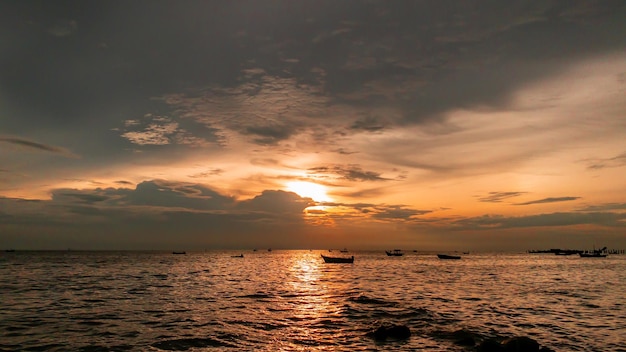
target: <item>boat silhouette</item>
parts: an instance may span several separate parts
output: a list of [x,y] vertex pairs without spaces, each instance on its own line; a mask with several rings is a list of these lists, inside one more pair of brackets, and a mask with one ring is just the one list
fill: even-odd
[[437,257],[440,259],[461,259],[461,256],[453,255],[441,254],[437,254]]
[[388,257],[389,256],[403,256],[404,253],[399,249],[395,249],[392,251],[385,251]]
[[325,263],[353,263],[354,261],[354,256],[348,257],[333,257],[322,255],[321,256]]

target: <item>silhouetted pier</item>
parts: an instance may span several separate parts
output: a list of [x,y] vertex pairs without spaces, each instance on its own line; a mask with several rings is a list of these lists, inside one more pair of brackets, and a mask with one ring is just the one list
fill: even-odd
[[543,250],[528,250],[527,252],[530,254],[543,254],[545,253],[559,255],[570,255],[592,253],[601,253],[617,255],[618,254],[625,254],[625,249],[608,249],[605,247],[598,250],[595,249],[589,250],[563,249],[555,248]]

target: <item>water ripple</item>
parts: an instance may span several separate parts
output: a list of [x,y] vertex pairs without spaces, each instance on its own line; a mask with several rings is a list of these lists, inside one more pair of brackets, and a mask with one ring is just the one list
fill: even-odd
[[[388,258],[381,252],[357,252],[355,264],[348,265],[323,265],[318,252],[300,251],[249,252],[243,259],[233,259],[230,252],[218,251],[175,256],[170,253],[94,252],[24,252],[4,258],[0,273],[6,279],[0,285],[0,300],[3,306],[0,330],[0,351],[117,351],[231,349],[257,351],[399,351],[403,350],[464,351],[463,345],[489,338],[501,339],[508,336],[529,336],[554,350],[571,351],[624,351],[626,306],[623,302],[626,282],[626,257],[616,255],[597,262],[529,255],[472,255],[452,264],[439,260],[433,255],[411,254],[398,258]],[[407,340],[375,341],[368,335],[382,324],[400,324],[408,327],[413,335]]]

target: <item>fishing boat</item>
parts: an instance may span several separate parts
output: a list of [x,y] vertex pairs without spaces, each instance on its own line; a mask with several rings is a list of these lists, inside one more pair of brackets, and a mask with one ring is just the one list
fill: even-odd
[[179,254],[183,255],[187,253],[184,251],[173,251],[172,254]]
[[602,249],[596,250],[595,251],[595,247],[592,251],[584,252],[580,252],[579,255],[580,257],[584,257],[588,258],[593,257],[602,258],[607,256],[607,254],[605,252],[607,248],[608,247],[603,247]]
[[395,249],[391,251],[385,251],[388,257],[389,256],[403,256],[404,253],[399,249]]
[[242,258],[244,257],[243,254],[239,254],[241,255],[232,255],[231,258]]
[[579,256],[582,257],[588,257],[586,258],[593,257],[599,257],[603,258],[608,256],[606,254],[598,253],[579,253]]
[[322,255],[321,256],[325,263],[353,263],[354,261],[354,256],[348,257],[333,257]]
[[349,249],[345,248],[339,251],[342,253],[346,253],[349,251],[347,250]]
[[437,257],[440,259],[461,259],[461,256],[453,255],[441,254],[437,254]]

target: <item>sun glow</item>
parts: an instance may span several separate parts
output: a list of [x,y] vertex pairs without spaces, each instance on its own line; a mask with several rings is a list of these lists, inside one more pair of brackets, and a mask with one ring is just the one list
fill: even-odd
[[302,197],[307,197],[319,202],[328,201],[333,200],[326,194],[326,187],[315,183],[299,181],[297,182],[290,182],[286,185],[288,190],[297,194]]

